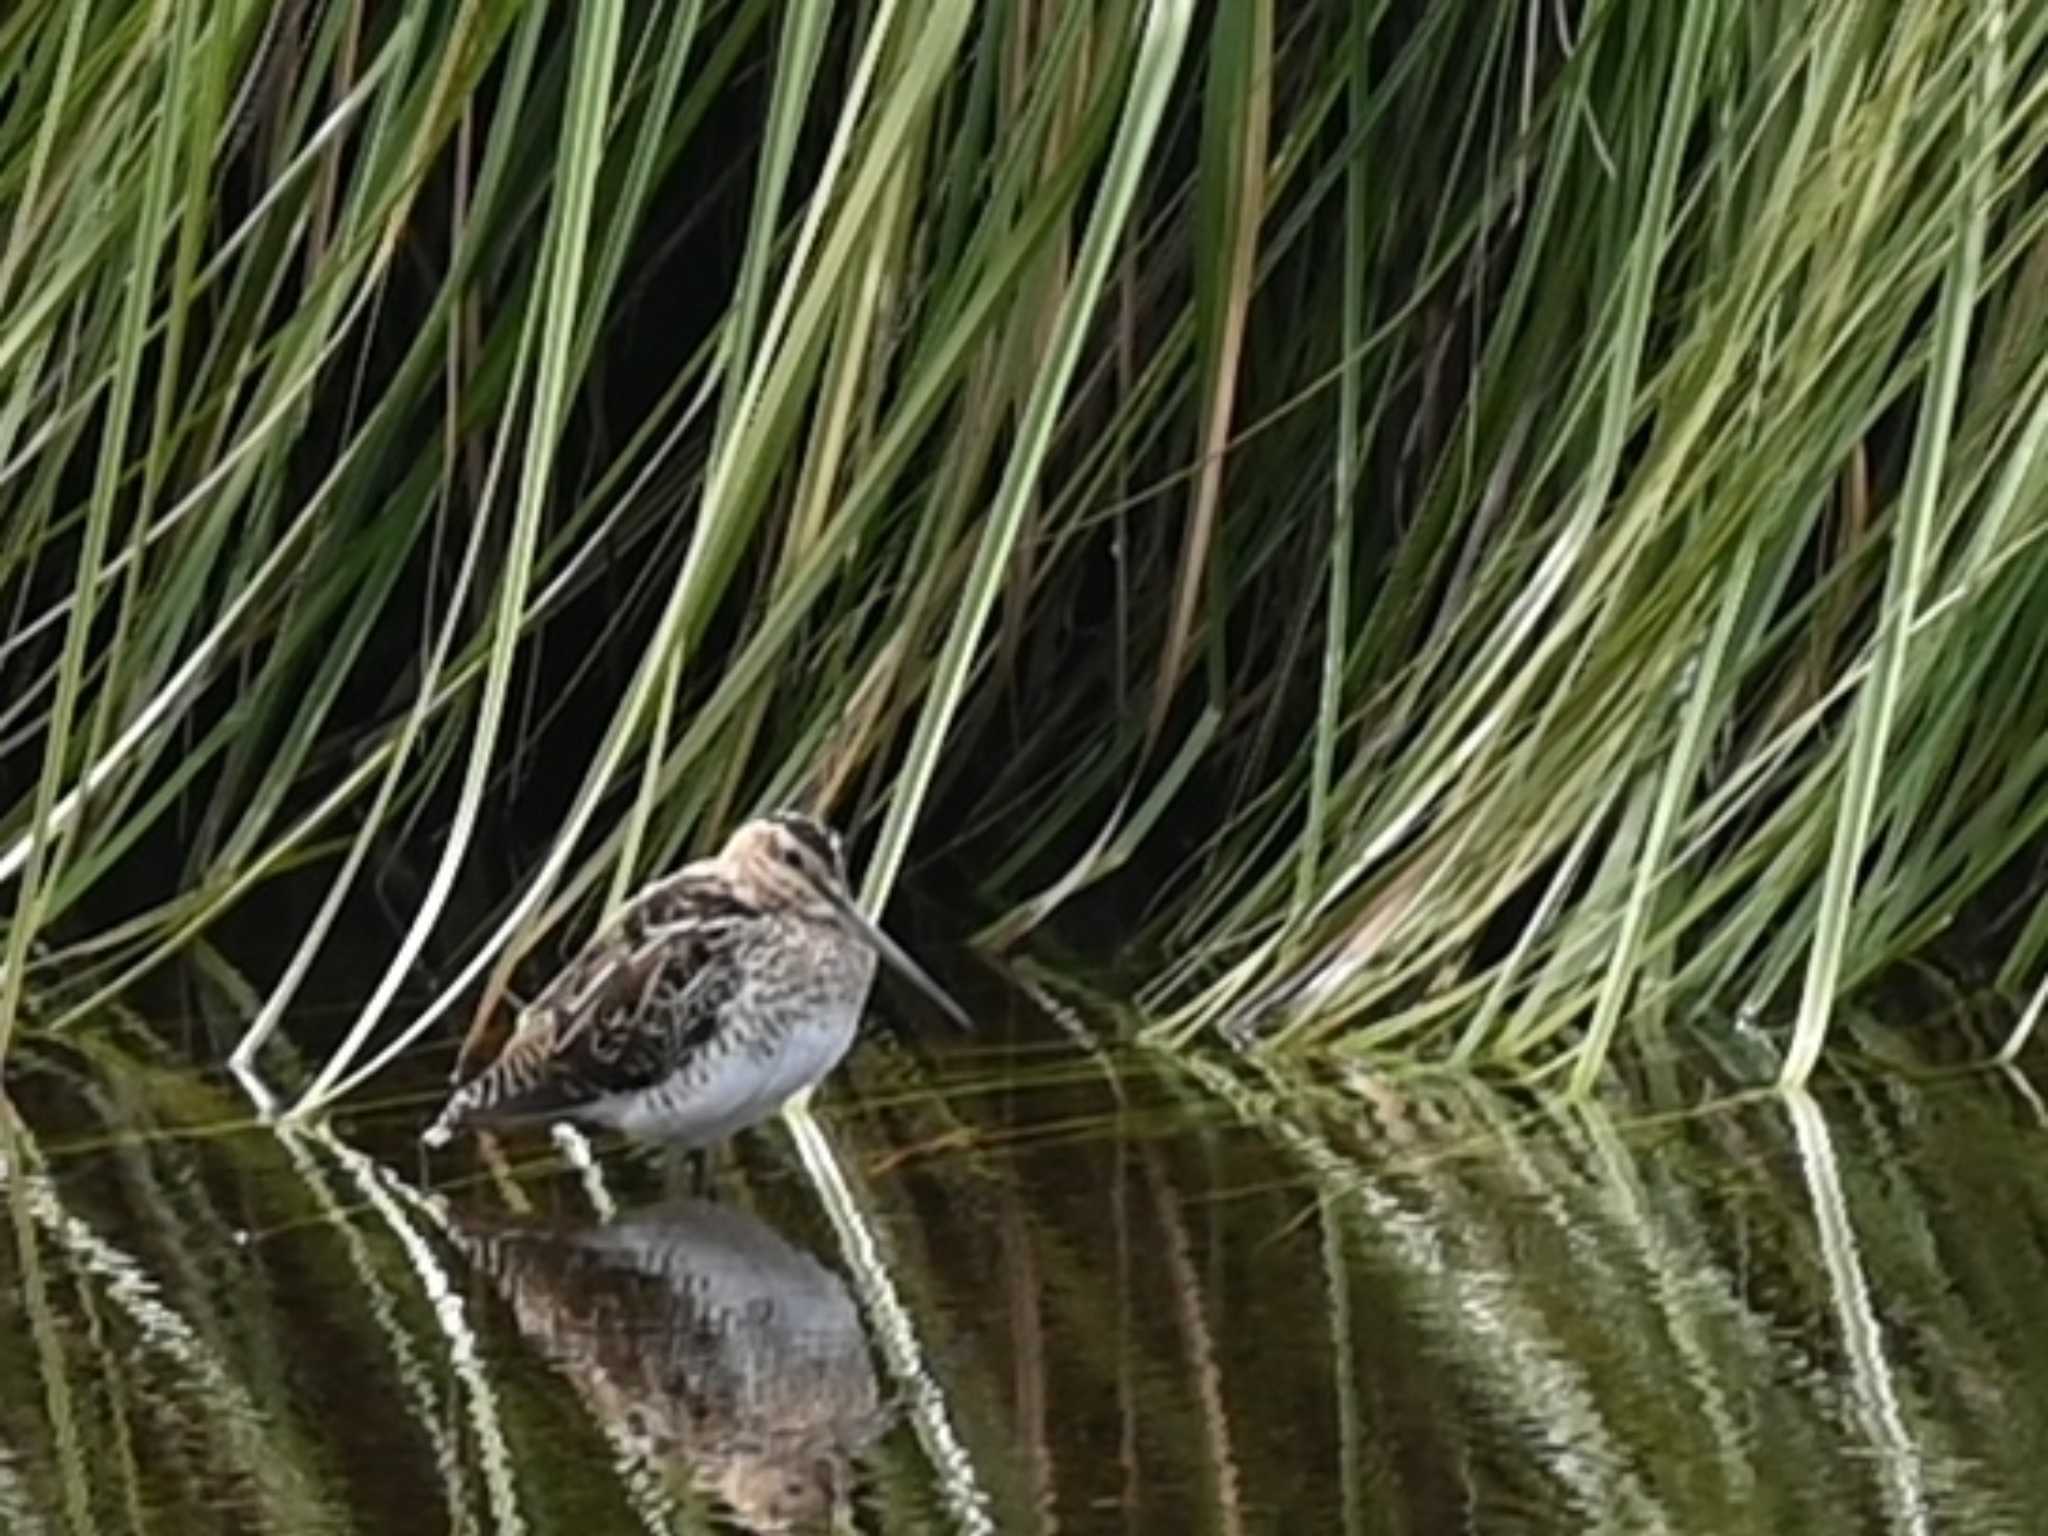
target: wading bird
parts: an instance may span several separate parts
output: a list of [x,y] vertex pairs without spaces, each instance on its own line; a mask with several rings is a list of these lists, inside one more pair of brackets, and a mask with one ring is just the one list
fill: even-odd
[[964,1029],[968,1017],[891,939],[859,912],[850,893],[838,835],[808,815],[781,811],[740,826],[715,857],[694,862],[641,892],[530,1005],[494,1063],[455,1091],[421,1140],[431,1148],[446,1144],[463,1126],[570,1120],[688,1149],[705,1147],[792,1104],[798,1108],[850,1048],[880,953]]

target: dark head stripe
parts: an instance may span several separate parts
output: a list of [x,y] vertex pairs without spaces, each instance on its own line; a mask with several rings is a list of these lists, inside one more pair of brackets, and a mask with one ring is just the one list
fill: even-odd
[[827,869],[837,868],[839,858],[829,835],[817,821],[808,816],[792,812],[780,812],[771,818],[775,824],[810,851]]

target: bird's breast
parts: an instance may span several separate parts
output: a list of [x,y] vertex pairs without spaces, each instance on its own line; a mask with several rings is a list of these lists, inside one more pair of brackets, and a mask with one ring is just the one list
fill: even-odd
[[753,962],[739,967],[744,1008],[793,1019],[858,1015],[872,984],[877,957],[866,945],[822,924],[793,920],[778,924],[766,935]]

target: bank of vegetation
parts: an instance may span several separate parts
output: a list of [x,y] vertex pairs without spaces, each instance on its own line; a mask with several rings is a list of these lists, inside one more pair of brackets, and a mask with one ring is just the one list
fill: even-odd
[[[403,851],[403,917],[309,1103],[326,1101],[585,928],[609,902],[764,802],[804,800],[854,829],[875,903],[916,856],[947,854],[979,884],[986,947],[1014,948],[1111,881],[1141,1012],[1164,1038],[1345,1045],[1537,1071],[1577,1088],[1674,1009],[1760,1007],[1802,1079],[1845,992],[1957,928],[2015,994],[2041,974],[2048,915],[2030,901],[2048,765],[2043,437],[2048,431],[2048,9],[1791,0],[1639,4],[945,0],[367,4],[71,0],[0,17],[0,854],[7,912],[0,1031],[79,1016],[295,877],[318,884],[251,1003],[260,1039]],[[435,1000],[392,1006],[430,960]]]

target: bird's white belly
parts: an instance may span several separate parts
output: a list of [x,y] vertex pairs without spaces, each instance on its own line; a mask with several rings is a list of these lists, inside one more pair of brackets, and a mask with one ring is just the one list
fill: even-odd
[[713,1143],[771,1116],[794,1094],[824,1077],[848,1050],[854,1037],[854,1017],[796,1028],[771,1058],[741,1048],[724,1051],[650,1090],[603,1100],[591,1106],[585,1116],[635,1137],[692,1146]]

